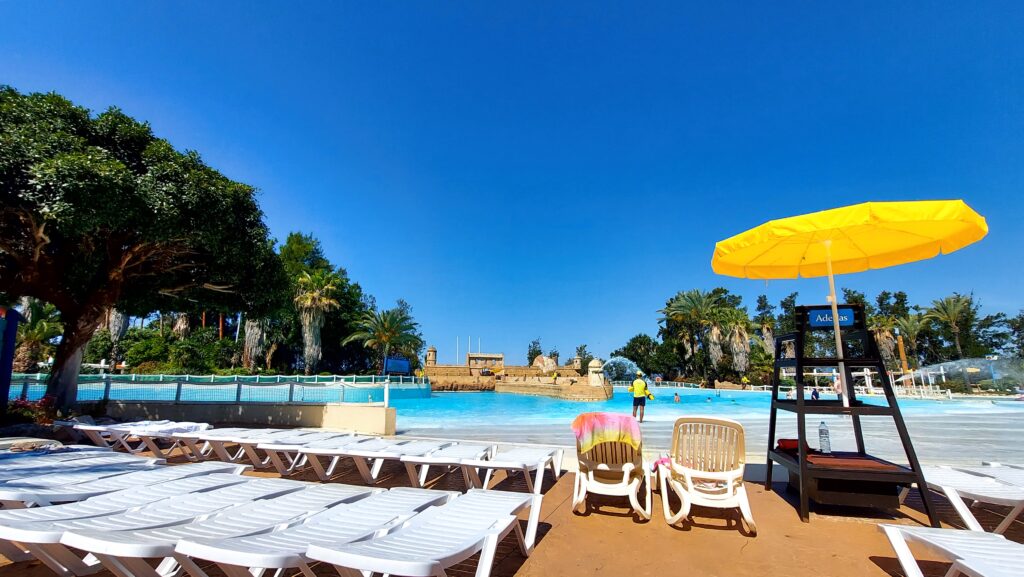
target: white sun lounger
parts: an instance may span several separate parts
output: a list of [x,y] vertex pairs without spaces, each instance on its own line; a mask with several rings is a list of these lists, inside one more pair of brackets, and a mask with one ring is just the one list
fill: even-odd
[[164,499],[118,513],[70,520],[6,522],[0,525],[0,538],[17,543],[26,551],[63,577],[88,575],[102,568],[96,558],[89,555],[81,557],[59,542],[67,531],[79,531],[84,534],[109,535],[121,531],[139,530],[187,523],[199,517],[208,516],[222,510],[251,502],[257,499],[271,498],[303,489],[310,484],[292,480],[263,478],[259,479],[246,479],[241,483],[205,492],[181,495]]
[[[91,553],[109,570],[120,577],[170,577],[177,569],[177,562],[172,558],[176,544],[182,539],[191,538],[216,539],[249,535],[267,531],[337,504],[363,498],[372,492],[366,488],[335,484],[306,484],[305,488],[278,497],[259,500],[225,510],[209,517],[183,524],[137,530],[101,531],[86,529],[68,530],[61,538],[61,544]],[[164,559],[155,569],[145,559]]]
[[[136,459],[137,462],[128,462],[108,463],[64,469],[54,469],[43,471],[34,476],[17,478],[0,483],[0,491],[47,488],[82,483],[135,471],[158,468],[160,461],[153,459]],[[4,503],[4,507],[17,506],[16,503]]]
[[85,468],[112,464],[145,462],[142,458],[121,453],[98,452],[90,454],[84,453],[73,458],[61,459],[42,457],[0,463],[0,483],[8,482],[26,478],[31,478],[41,475],[61,471],[81,470]]
[[[8,540],[14,535],[24,538],[23,534],[11,533],[4,527],[11,527],[20,522],[54,522],[111,515],[138,508],[167,498],[216,489],[247,482],[249,478],[230,474],[212,473],[147,485],[143,490],[135,487],[105,494],[82,501],[44,507],[4,510],[0,512],[0,553],[12,561],[30,560],[31,554],[23,548]],[[14,531],[20,530],[15,526]]]
[[[539,494],[542,488],[543,477],[546,468],[550,467],[555,481],[561,474],[562,449],[547,448],[517,447],[508,450],[495,453],[490,459],[467,459],[462,461],[461,465],[464,469],[464,473],[473,483],[474,487],[485,489],[489,487],[491,477],[495,470],[506,470],[511,474],[518,471],[523,473],[528,491]],[[482,481],[479,477],[479,468],[486,471],[485,477]],[[536,480],[531,480],[531,472],[535,472]]]
[[210,577],[193,559],[215,562],[228,577],[249,577],[260,574],[263,569],[284,569],[299,568],[306,577],[315,577],[304,554],[310,545],[335,546],[382,534],[429,506],[440,505],[455,497],[458,493],[417,489],[395,488],[388,491],[372,490],[376,493],[353,503],[337,505],[283,529],[265,533],[227,539],[186,539],[179,542],[175,550],[175,558],[194,577]]
[[208,440],[215,447],[225,447],[222,453],[218,451],[218,455],[228,456],[226,444],[236,444],[236,453],[228,458],[234,461],[247,460],[255,467],[260,468],[268,467],[270,463],[269,459],[260,456],[256,451],[256,446],[262,443],[271,443],[275,441],[287,439],[293,441],[301,437],[313,434],[312,431],[297,429],[279,429],[274,430],[247,432],[243,434],[217,438]]
[[171,433],[167,438],[178,443],[182,453],[188,460],[195,462],[202,461],[215,455],[212,445],[203,438],[208,435],[222,437],[230,435],[244,435],[248,431],[255,431],[255,429],[239,427],[229,427],[225,428],[213,428],[203,431],[179,433]]
[[463,478],[468,490],[474,486],[466,468],[461,467],[464,460],[488,460],[496,452],[496,445],[453,444],[423,455],[403,454],[400,460],[405,463],[408,476],[413,487],[422,487],[426,480],[430,466],[441,466],[449,469],[458,468],[462,471]]
[[1024,545],[1008,540],[1001,535],[967,530],[943,529],[884,524],[878,526],[887,536],[907,577],[924,577],[922,572],[908,545],[910,541],[924,545],[930,552],[940,555],[953,564],[946,576],[953,577],[961,573],[972,577],[1019,577],[1024,563]]
[[[108,427],[111,425],[97,425],[88,423],[73,421],[55,421],[54,424],[71,428],[75,431],[83,434],[98,447],[109,448],[114,449],[118,444],[117,437],[109,434]],[[145,426],[168,424],[169,420],[147,420],[145,421],[137,421],[122,423],[118,424],[122,426],[130,426],[135,425],[140,427]]]
[[[982,502],[1011,507],[1011,510],[993,532],[999,534],[1004,533],[1024,510],[1024,488],[1008,484],[991,477],[981,476],[949,467],[924,466],[923,471],[928,488],[945,495],[968,529],[974,531],[985,531],[970,510],[970,506],[977,502]],[[909,488],[904,488],[900,495],[901,501],[909,493]]]
[[228,449],[227,445],[235,445],[237,439],[258,435],[266,435],[291,432],[291,430],[271,428],[265,429],[241,428],[227,428],[188,433],[178,433],[172,436],[175,440],[179,440],[186,448],[190,457],[197,460],[209,458],[213,456],[224,462],[238,462],[243,460],[247,457],[241,447],[236,447],[233,452]]
[[[357,446],[369,451],[383,450],[407,442],[403,441],[356,435],[352,435],[308,444],[298,449],[299,453],[307,457],[308,462],[321,481],[327,481],[333,476],[337,466],[345,459],[351,457],[350,452]],[[319,457],[326,457],[331,460],[326,468],[322,463]],[[365,459],[360,459],[365,467],[366,467]]]
[[[447,575],[444,570],[480,552],[476,576],[489,577],[498,543],[513,530],[516,534],[522,554],[529,555],[533,548],[540,509],[541,496],[499,491],[473,490],[445,505],[428,510],[414,517],[403,526],[384,536],[349,544],[329,546],[311,545],[305,554],[308,558],[333,564],[343,577],[362,575],[361,571],[385,573],[413,577],[433,577]],[[529,522],[524,536],[516,513],[530,507]]]
[[6,487],[0,484],[0,502],[6,506],[10,503],[22,503],[25,507],[50,505],[57,503],[79,501],[103,494],[134,487],[144,491],[145,486],[170,480],[214,473],[241,474],[248,466],[227,463],[211,462],[196,464],[192,466],[172,466],[132,471],[80,483],[45,487],[20,486],[16,487]]
[[299,448],[308,444],[322,442],[337,438],[353,437],[352,433],[339,432],[303,433],[295,437],[287,437],[276,439],[270,442],[262,442],[257,444],[255,448],[265,453],[268,461],[280,475],[285,476],[296,471],[306,464],[307,456],[298,452]]
[[111,454],[111,449],[89,445],[65,445],[57,448],[26,451],[6,451],[0,452],[0,465],[6,467],[23,462],[28,462],[34,459],[39,460],[50,460],[59,461],[96,456],[96,454]]
[[1024,470],[1016,467],[994,464],[989,466],[969,467],[957,467],[957,469],[977,475],[981,475],[997,479],[1002,482],[1020,487],[1024,487]]
[[339,457],[347,457],[353,460],[364,482],[371,485],[375,483],[385,462],[390,461],[400,461],[403,456],[424,456],[454,444],[450,442],[430,441],[399,441],[379,439],[354,444],[347,446]]

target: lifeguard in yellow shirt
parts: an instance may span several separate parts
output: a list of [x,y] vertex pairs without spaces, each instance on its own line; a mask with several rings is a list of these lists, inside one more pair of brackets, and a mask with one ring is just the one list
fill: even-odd
[[638,408],[639,410],[639,422],[643,422],[645,406],[648,398],[653,400],[654,396],[650,391],[641,371],[636,371],[636,378],[626,390],[633,393],[633,417],[637,418]]

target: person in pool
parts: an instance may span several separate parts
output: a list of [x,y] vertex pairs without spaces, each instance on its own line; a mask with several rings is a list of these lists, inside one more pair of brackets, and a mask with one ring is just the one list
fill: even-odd
[[680,395],[677,391],[674,395],[673,403],[680,403],[681,401]]
[[650,391],[641,371],[636,371],[636,378],[626,390],[633,393],[633,417],[637,418],[638,408],[639,410],[639,422],[643,422],[646,400],[649,398],[654,398]]

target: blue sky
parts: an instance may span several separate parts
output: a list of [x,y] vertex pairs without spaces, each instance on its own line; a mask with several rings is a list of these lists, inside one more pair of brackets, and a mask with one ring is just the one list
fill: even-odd
[[656,332],[657,311],[676,290],[725,286],[752,303],[760,292],[776,301],[793,290],[804,304],[823,302],[827,287],[822,279],[763,282],[714,276],[709,265],[714,242],[769,219],[869,200],[962,198],[989,219],[990,235],[979,244],[932,261],[838,278],[838,284],[870,293],[902,288],[919,304],[955,291],[976,293],[988,312],[1021,310],[1021,246],[1024,242],[1024,5],[1018,2],[832,3],[579,3],[334,2],[289,4],[252,2],[1,2],[0,7],[0,81],[24,91],[57,91],[94,110],[117,105],[181,148],[193,149],[231,178],[256,186],[271,229],[280,238],[297,229],[320,237],[327,254],[384,305],[405,297],[443,362],[453,361],[456,336],[518,360],[534,336],[567,354],[581,342],[603,356],[637,332]]

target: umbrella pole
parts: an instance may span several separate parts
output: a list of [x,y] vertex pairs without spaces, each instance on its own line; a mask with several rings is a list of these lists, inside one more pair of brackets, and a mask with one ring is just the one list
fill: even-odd
[[832,266],[831,249],[831,239],[823,241],[826,254],[826,263],[830,293],[829,298],[831,306],[838,365],[841,395],[844,407],[849,407],[849,386],[846,378],[844,358],[841,338],[836,291]]

